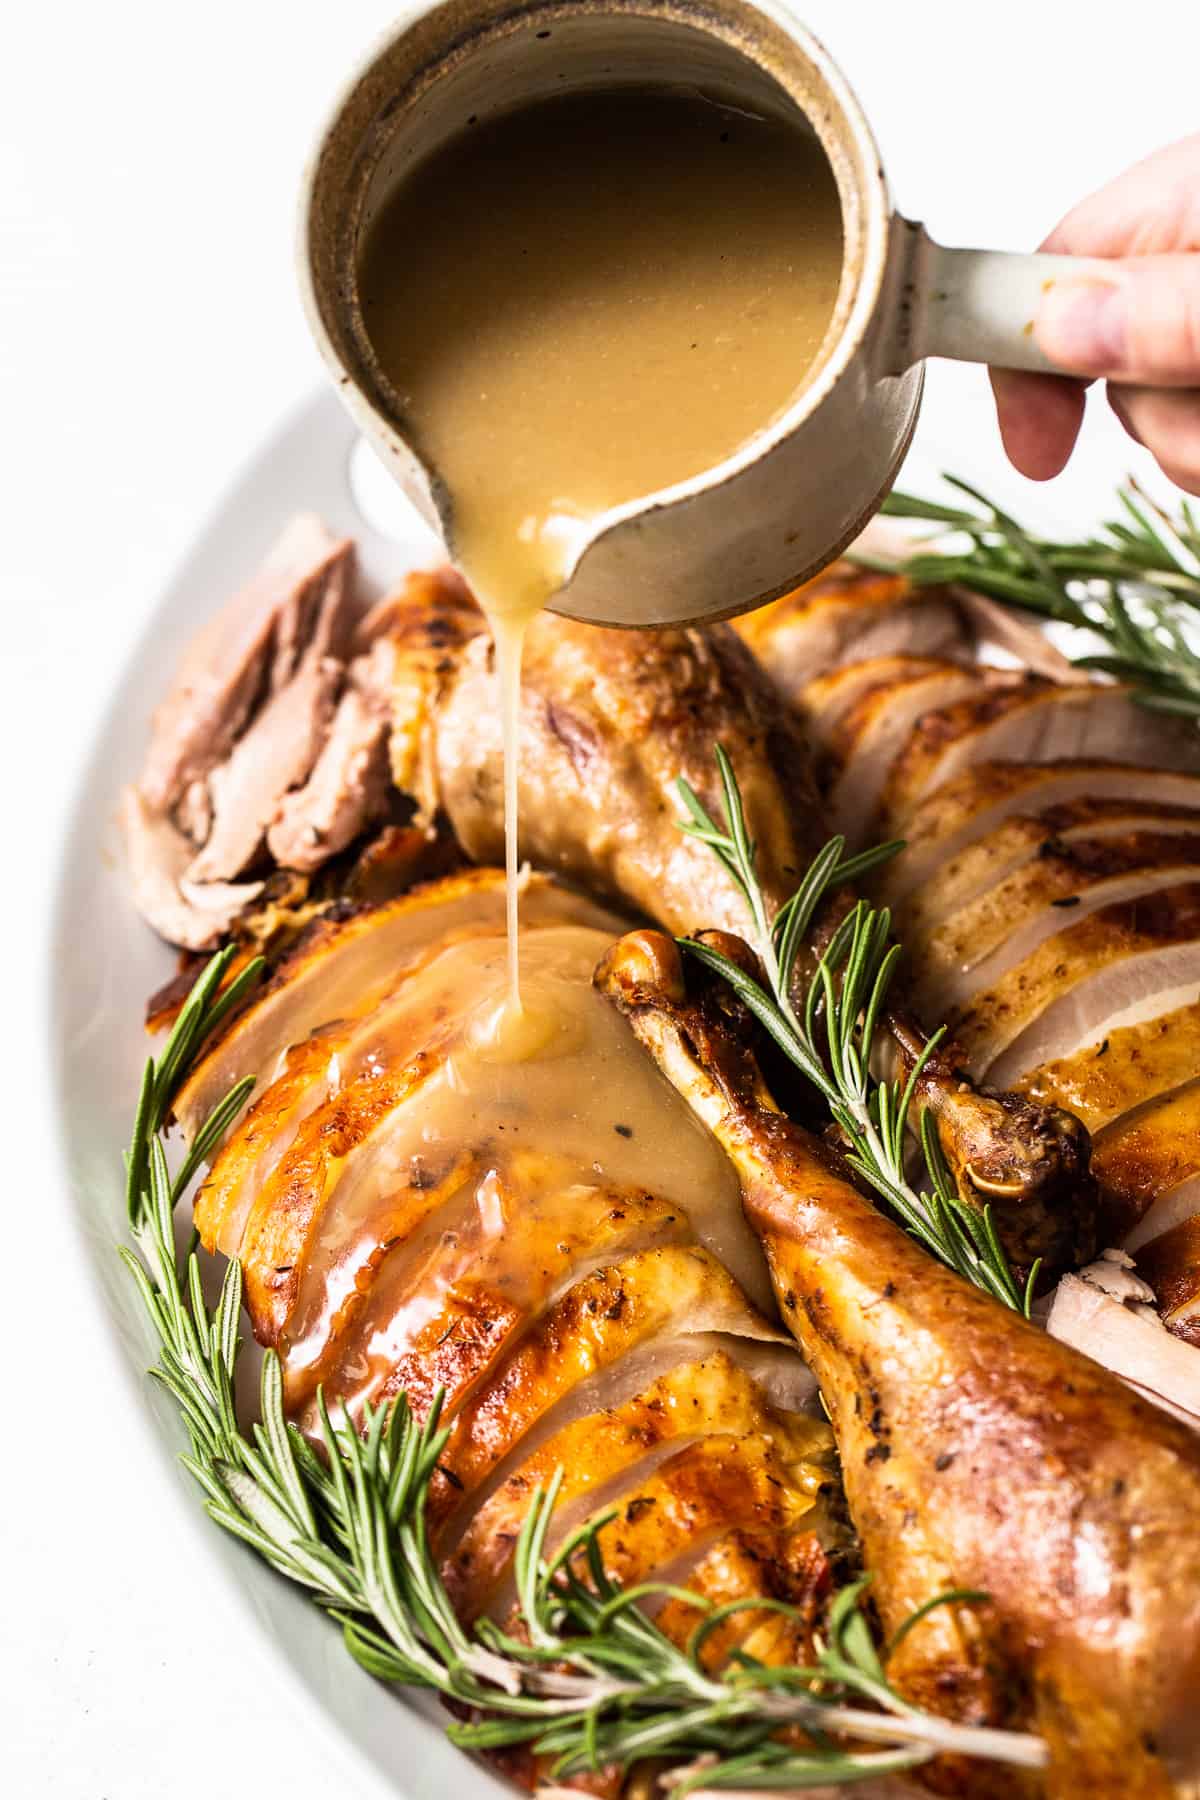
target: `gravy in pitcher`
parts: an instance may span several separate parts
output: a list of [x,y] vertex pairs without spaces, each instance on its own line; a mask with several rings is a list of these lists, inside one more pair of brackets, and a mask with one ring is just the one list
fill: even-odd
[[717,466],[788,406],[819,364],[840,284],[843,242],[838,190],[826,156],[811,131],[716,104],[692,91],[620,88],[552,98],[465,129],[400,182],[365,230],[358,273],[362,328],[399,420],[451,496],[451,552],[494,626],[504,711],[510,943],[509,1030],[536,1042],[537,1024],[520,1019],[516,933],[517,747],[520,647],[525,622],[561,588],[580,548],[602,515]]

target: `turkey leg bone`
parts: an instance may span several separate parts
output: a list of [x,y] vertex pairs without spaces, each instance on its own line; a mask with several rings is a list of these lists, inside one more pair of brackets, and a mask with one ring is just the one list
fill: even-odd
[[[1049,1274],[1075,1268],[1091,1260],[1097,1249],[1098,1192],[1090,1168],[1091,1138],[1080,1120],[1060,1107],[1032,1102],[1022,1094],[977,1088],[954,1063],[953,1046],[942,1043],[924,1061],[917,1082],[916,1099],[937,1121],[939,1140],[960,1196],[978,1209],[991,1208],[1008,1257],[1022,1280],[1037,1258]],[[907,1080],[927,1047],[927,1037],[903,1007],[888,1010],[883,1021],[890,1035],[901,1080]]]

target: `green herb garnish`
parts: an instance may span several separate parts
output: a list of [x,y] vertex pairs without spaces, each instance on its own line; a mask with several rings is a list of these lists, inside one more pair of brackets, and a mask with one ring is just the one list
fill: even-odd
[[902,574],[917,586],[956,583],[1015,608],[1096,633],[1106,644],[1104,652],[1076,658],[1081,667],[1104,671],[1133,685],[1140,703],[1154,710],[1200,719],[1200,519],[1186,500],[1173,516],[1155,504],[1132,480],[1117,491],[1122,517],[1102,525],[1093,538],[1064,542],[1037,536],[963,480],[947,475],[945,481],[975,504],[970,508],[944,505],[894,491],[882,507],[886,514],[942,526],[935,551],[922,546],[899,560],[855,554],[863,565]]
[[978,1210],[962,1200],[950,1175],[930,1113],[922,1112],[918,1134],[928,1186],[914,1187],[905,1170],[908,1127],[919,1076],[944,1035],[944,1028],[931,1035],[905,1084],[880,1079],[871,1073],[871,1058],[901,948],[891,938],[891,913],[860,900],[835,929],[803,998],[795,997],[796,965],[819,905],[832,891],[882,863],[902,846],[893,842],[845,859],[845,838],[833,837],[815,858],[799,888],[771,920],[756,868],[755,844],[749,835],[739,786],[727,753],[719,745],[715,752],[722,786],[724,825],[716,823],[685,779],[677,784],[688,814],[679,829],[710,847],[740,891],[753,921],[753,944],[765,975],[765,985],[709,945],[681,938],[681,947],[727,981],[793,1064],[820,1093],[847,1141],[846,1159],[931,1254],[1001,1302],[1028,1316],[1039,1265],[1035,1264],[1022,1290],[1017,1284],[995,1230],[989,1207]]

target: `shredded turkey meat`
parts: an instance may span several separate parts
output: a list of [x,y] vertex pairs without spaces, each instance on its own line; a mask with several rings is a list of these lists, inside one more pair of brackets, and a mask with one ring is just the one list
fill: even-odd
[[253,579],[215,617],[185,653],[170,692],[156,711],[151,741],[139,783],[125,795],[121,814],[135,902],[151,926],[170,941],[191,950],[213,947],[256,900],[273,866],[310,875],[389,810],[388,746],[390,653],[383,644],[346,664],[360,613],[353,582],[353,545],[331,535],[317,519],[302,514],[287,527]]

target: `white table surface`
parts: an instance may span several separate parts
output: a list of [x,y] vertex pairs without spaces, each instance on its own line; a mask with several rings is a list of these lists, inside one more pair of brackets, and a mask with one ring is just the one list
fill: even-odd
[[[310,133],[347,64],[394,13],[388,0],[342,0],[328,7],[275,0],[210,0],[197,8],[123,1],[25,4],[6,7],[0,35],[0,500],[5,520],[0,748],[8,1005],[3,1049],[7,1147],[0,1311],[8,1408],[0,1465],[0,1791],[14,1800],[222,1800],[233,1793],[354,1794],[353,1773],[304,1729],[220,1594],[188,1558],[175,1513],[140,1500],[144,1427],[109,1380],[111,1351],[73,1258],[56,1183],[41,1048],[45,1015],[44,926],[64,803],[102,699],[162,581],[233,468],[295,398],[321,379],[294,296],[290,257],[295,184]],[[799,9],[840,59],[876,124],[899,204],[949,242],[1028,248],[1072,201],[1138,156],[1200,125],[1195,86],[1200,16],[1177,0],[1115,5],[1016,0],[985,10],[953,0],[814,0]],[[970,443],[972,466],[1002,473],[982,374],[935,369],[922,431],[941,447]],[[1143,465],[1096,408],[1084,456],[1053,494],[1055,511],[1092,521],[1122,470]],[[1030,504],[1014,477],[1003,491]]]

